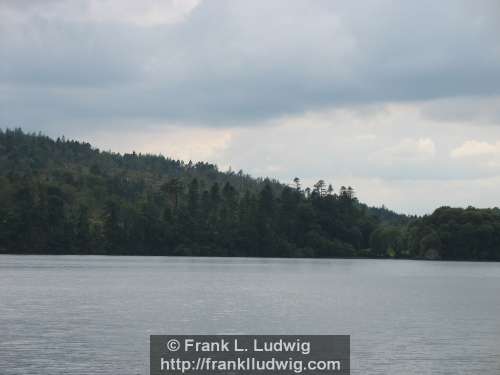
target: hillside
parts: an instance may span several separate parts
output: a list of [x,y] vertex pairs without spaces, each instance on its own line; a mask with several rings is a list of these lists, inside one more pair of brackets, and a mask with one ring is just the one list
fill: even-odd
[[292,188],[275,181],[250,177],[242,172],[222,172],[213,164],[184,162],[157,155],[121,154],[100,151],[86,143],[25,133],[20,130],[7,130],[0,132],[0,251],[12,253],[174,255],[307,257],[350,257],[354,256],[465,259],[500,259],[500,217],[496,211],[468,209],[467,215],[457,211],[448,212],[448,216],[459,217],[472,225],[468,230],[469,237],[461,236],[460,251],[449,250],[457,247],[453,230],[463,230],[460,225],[442,224],[443,209],[428,217],[414,218],[396,214],[385,208],[371,208],[358,202],[352,189],[341,187],[336,193],[321,181],[312,189],[301,189],[299,182]]

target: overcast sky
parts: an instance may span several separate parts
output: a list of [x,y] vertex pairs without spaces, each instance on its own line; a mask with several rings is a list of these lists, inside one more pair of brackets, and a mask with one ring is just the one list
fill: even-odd
[[102,149],[159,153],[176,158],[209,161],[257,176],[271,176],[287,182],[297,176],[311,184],[320,178],[331,182],[337,191],[340,185],[353,185],[361,201],[407,213],[429,213],[439,206],[500,206],[500,1],[460,0],[427,1],[237,0],[0,0],[0,128],[15,127],[88,141]]

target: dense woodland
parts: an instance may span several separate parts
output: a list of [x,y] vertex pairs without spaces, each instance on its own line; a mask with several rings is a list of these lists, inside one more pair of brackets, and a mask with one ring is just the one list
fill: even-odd
[[303,187],[298,177],[287,186],[274,180],[252,178],[242,172],[220,171],[215,165],[201,162],[196,163],[173,160],[159,155],[121,154],[100,151],[85,143],[25,133],[19,129],[0,131],[0,253],[171,255],[290,257],[381,257],[443,259],[500,260],[500,212],[499,208],[487,209],[442,207],[425,217],[410,217],[397,214],[385,208],[370,208],[358,201],[351,187],[335,188],[321,180],[310,188]]

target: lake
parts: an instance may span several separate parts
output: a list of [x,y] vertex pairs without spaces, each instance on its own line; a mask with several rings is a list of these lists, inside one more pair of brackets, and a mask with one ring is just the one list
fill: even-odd
[[198,258],[77,256],[20,256],[0,255],[0,371],[1,375],[20,374],[54,375],[59,374],[148,374],[149,334],[351,334],[351,374],[500,374],[500,263],[442,262],[393,260]]

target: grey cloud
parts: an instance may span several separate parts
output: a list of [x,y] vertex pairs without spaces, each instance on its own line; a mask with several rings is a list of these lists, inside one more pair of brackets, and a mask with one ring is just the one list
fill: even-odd
[[490,97],[476,97],[446,98],[424,103],[421,107],[421,111],[423,115],[430,119],[436,119],[440,121],[451,122],[467,121],[473,123],[487,125],[500,125],[500,96],[492,96]]
[[16,21],[15,15],[0,27],[0,120],[2,125],[21,124],[28,127],[45,126],[52,124],[99,124],[117,118],[124,119],[121,126],[138,119],[165,122],[235,125],[326,107],[347,107],[361,104],[391,101],[406,101],[465,96],[487,96],[500,94],[499,12],[495,2],[435,1],[405,2],[379,1],[354,2],[344,1],[231,1],[204,1],[181,23],[150,27],[140,27],[124,23],[98,23],[32,16],[29,23]]

